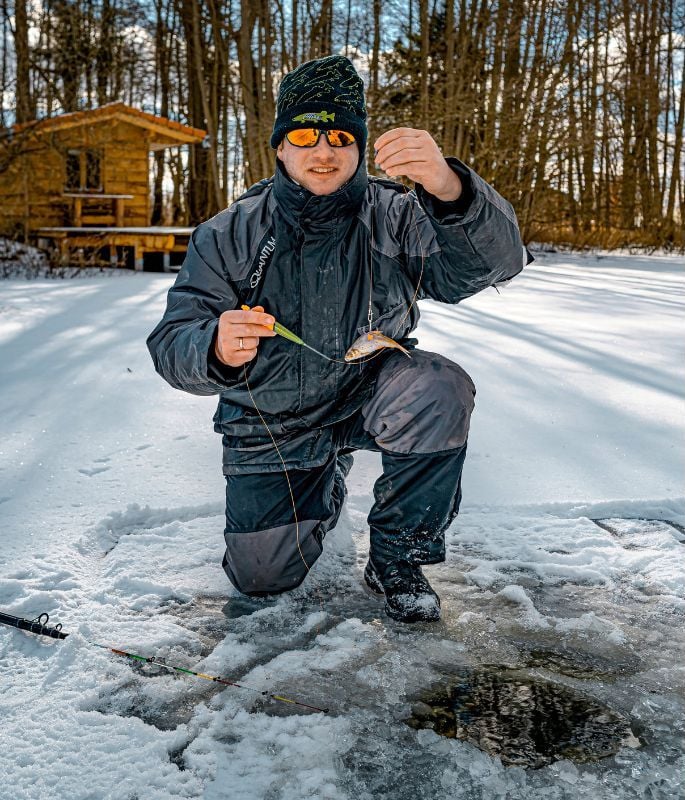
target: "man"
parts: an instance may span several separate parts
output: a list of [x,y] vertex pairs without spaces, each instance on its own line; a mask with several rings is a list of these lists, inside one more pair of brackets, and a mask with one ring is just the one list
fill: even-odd
[[[370,588],[384,596],[387,615],[402,622],[433,621],[440,617],[440,602],[420,566],[445,561],[444,532],[459,510],[461,477],[475,389],[466,371],[443,356],[414,348],[418,340],[408,338],[420,318],[416,300],[424,296],[452,304],[517,274],[532,258],[522,245],[513,207],[461,161],[444,158],[428,132],[404,127],[384,132],[374,144],[377,165],[389,176],[406,176],[416,182],[415,194],[393,181],[368,177],[365,164],[367,131],[363,84],[350,61],[340,55],[304,63],[281,81],[271,144],[277,155],[275,175],[254,185],[228,209],[195,228],[182,269],[169,293],[166,313],[147,341],[156,369],[172,386],[199,395],[220,394],[214,429],[223,435],[223,470],[227,483],[224,569],[235,588],[254,597],[286,591],[299,585],[322,551],[324,535],[336,524],[345,496],[345,480],[356,448],[381,452],[383,472],[374,486],[375,502],[369,514],[370,556],[363,576]],[[410,350],[411,358],[396,349],[383,350],[357,363],[344,363],[344,352],[362,333],[378,329]],[[325,357],[274,334],[274,319],[296,334]]]

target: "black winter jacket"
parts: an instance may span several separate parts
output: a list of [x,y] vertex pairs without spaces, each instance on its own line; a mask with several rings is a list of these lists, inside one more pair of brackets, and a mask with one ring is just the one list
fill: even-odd
[[[448,162],[462,180],[464,194],[454,203],[443,203],[418,186],[408,193],[397,183],[368,176],[363,158],[353,178],[333,195],[315,196],[291,180],[278,160],[275,176],[257,183],[228,208],[195,229],[182,267],[168,295],[167,310],[147,341],[157,372],[176,388],[198,395],[221,394],[214,427],[223,434],[236,434],[236,421],[255,412],[244,378],[243,368],[224,367],[213,354],[220,313],[245,305],[261,305],[281,323],[321,352],[340,360],[353,341],[368,328],[369,295],[372,300],[372,326],[404,344],[420,318],[414,295],[454,304],[494,284],[511,279],[533,258],[523,245],[513,207],[463,162],[449,157]],[[258,409],[285,434],[328,425],[353,414],[370,394],[382,356],[362,365],[330,362],[278,336],[262,339],[255,359],[247,364],[247,378]]]

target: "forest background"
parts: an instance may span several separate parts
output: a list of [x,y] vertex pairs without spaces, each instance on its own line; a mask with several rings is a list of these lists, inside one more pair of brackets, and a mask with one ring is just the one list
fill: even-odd
[[685,36],[685,4],[680,0],[392,0],[202,0],[0,0],[0,127],[119,101],[208,131],[203,144],[151,153],[152,224],[197,224],[225,207],[252,183],[273,174],[275,156],[268,143],[274,119],[280,77],[301,62],[331,53],[346,53],[354,62],[367,86],[370,140],[389,128],[403,125],[430,130],[445,155],[456,155],[471,166],[514,204],[525,240],[578,246],[684,248],[683,213],[685,198],[683,145]]

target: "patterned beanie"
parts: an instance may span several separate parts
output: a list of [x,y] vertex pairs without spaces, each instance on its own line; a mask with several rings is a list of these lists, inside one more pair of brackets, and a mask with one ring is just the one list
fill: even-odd
[[363,83],[350,60],[344,56],[333,55],[303,63],[286,75],[280,85],[277,102],[277,114],[270,142],[272,148],[276,149],[287,132],[300,128],[339,129],[354,134],[361,154],[365,153],[367,136],[366,113]]

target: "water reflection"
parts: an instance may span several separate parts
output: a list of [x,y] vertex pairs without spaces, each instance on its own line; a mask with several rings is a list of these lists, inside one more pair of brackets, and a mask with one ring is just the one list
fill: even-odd
[[613,755],[623,746],[639,747],[627,720],[595,700],[556,683],[535,678],[524,671],[488,668],[463,673],[457,681],[425,694],[414,708],[414,713],[407,723],[415,728],[430,728],[440,735],[467,741],[494,756],[500,757],[503,763],[537,769],[560,759],[570,759],[577,762],[593,761]]

